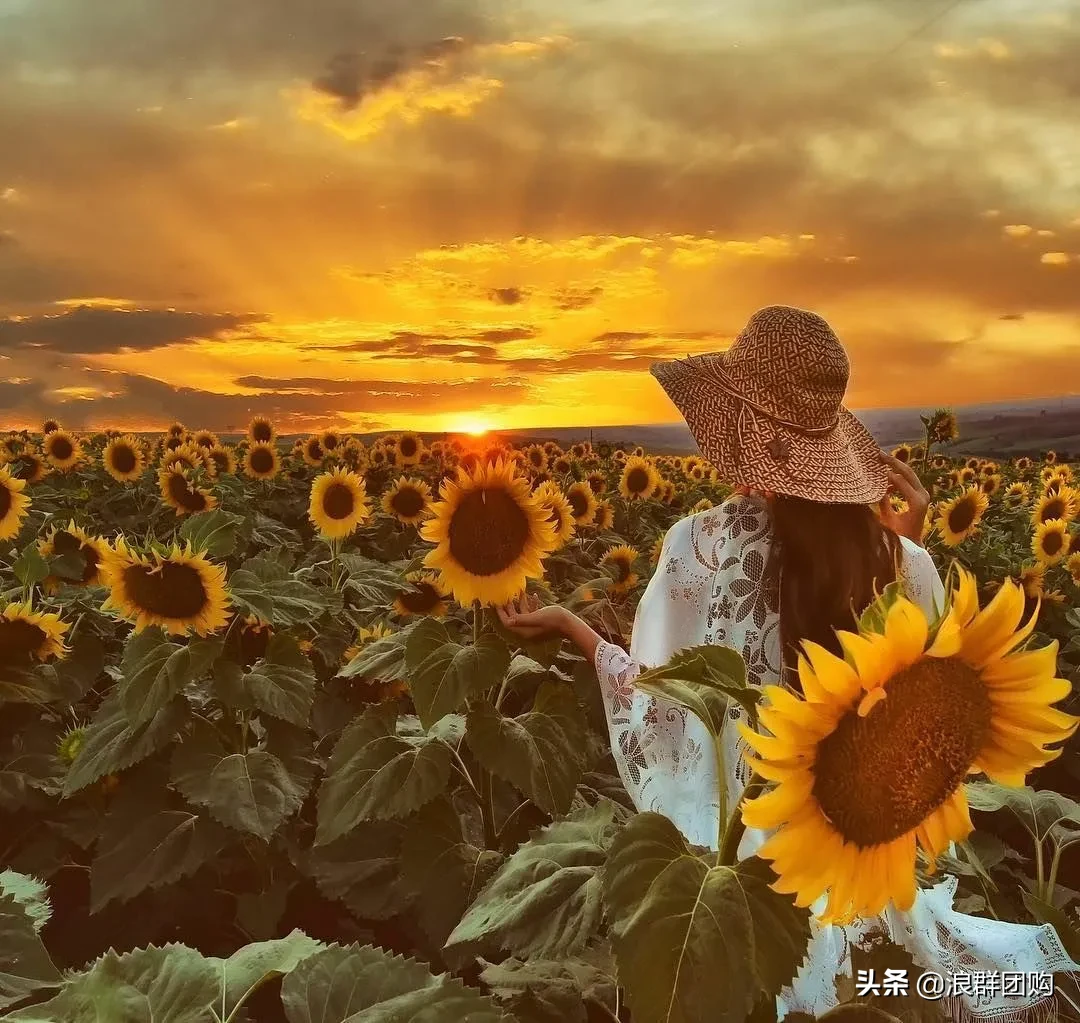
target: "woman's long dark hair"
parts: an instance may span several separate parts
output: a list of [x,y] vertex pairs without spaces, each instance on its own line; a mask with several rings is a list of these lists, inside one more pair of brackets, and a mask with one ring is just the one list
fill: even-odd
[[784,681],[800,689],[796,672],[798,644],[808,639],[841,656],[842,650],[834,631],[838,629],[854,630],[858,617],[896,576],[900,546],[898,536],[882,525],[871,506],[859,504],[829,504],[776,494],[771,505],[773,540],[770,574],[779,614]]

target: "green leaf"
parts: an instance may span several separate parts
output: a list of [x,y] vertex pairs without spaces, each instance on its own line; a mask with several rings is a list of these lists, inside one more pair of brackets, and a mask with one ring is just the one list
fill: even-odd
[[35,931],[39,933],[52,914],[52,909],[49,899],[47,885],[39,879],[9,869],[0,872],[0,895],[10,896],[19,904],[31,920]]
[[219,969],[195,950],[181,944],[171,944],[163,947],[150,946],[120,955],[111,949],[82,972],[68,978],[58,995],[46,1002],[16,1011],[4,1018],[30,1023],[150,1023],[209,1023],[209,1013],[219,989]]
[[102,703],[87,730],[84,744],[72,764],[65,779],[63,792],[66,798],[110,773],[117,773],[141,761],[169,745],[191,714],[186,700],[178,696],[156,713],[151,720],[141,725],[133,725],[128,719],[121,702],[119,691],[114,689]]
[[768,867],[754,857],[733,867],[716,865],[714,853],[703,858],[692,851],[672,821],[656,813],[642,813],[631,819],[612,843],[604,876],[604,893],[620,977],[635,1021],[646,1023],[663,1020],[742,1023],[763,994],[771,997],[794,976],[805,953],[809,935],[809,911],[797,909],[789,896],[780,896],[768,888]]
[[229,587],[234,603],[246,613],[255,615],[279,628],[286,628],[315,621],[325,613],[338,613],[342,607],[340,594],[331,594],[293,577],[285,567],[264,554],[247,561],[229,577]]
[[185,686],[202,678],[223,648],[220,640],[193,640],[184,645],[170,642],[161,628],[153,627],[130,635],[125,645],[121,666],[120,694],[125,713],[132,725],[139,726],[151,720]]
[[868,1005],[850,1003],[837,1006],[816,1019],[821,1023],[877,1023],[902,1023],[899,1018],[876,1007]]
[[42,582],[49,574],[49,566],[39,550],[36,541],[32,541],[22,551],[12,566],[12,571],[16,579],[25,587],[33,586]]
[[237,530],[244,521],[243,516],[235,515],[218,508],[209,511],[197,513],[187,517],[178,531],[179,539],[183,542],[190,542],[194,550],[205,552],[207,556],[216,559],[223,559],[232,554],[236,548]]
[[603,913],[601,871],[607,856],[607,848],[617,830],[615,805],[604,801],[545,828],[514,852],[465,914],[448,939],[445,949],[466,954],[492,954],[504,950],[524,958],[559,958],[574,954],[586,946],[599,927]]
[[1056,932],[1067,954],[1076,962],[1080,962],[1080,926],[1068,917],[1064,911],[1048,903],[1025,890],[1020,891],[1025,906],[1038,923],[1050,925]]
[[406,825],[398,821],[380,821],[361,824],[344,837],[325,845],[312,847],[301,852],[297,866],[315,880],[321,892],[329,898],[340,900],[358,917],[375,920],[384,920],[409,910],[412,896],[401,875],[401,847]]
[[[583,958],[567,958],[556,961],[535,959],[524,961],[511,958],[497,964],[487,965],[481,974],[481,980],[499,1000],[509,1000],[509,1007],[524,1015],[571,1023],[586,1023],[589,1017],[583,1000],[587,998],[606,1006],[613,1016],[617,986],[612,975]],[[527,1004],[520,996],[526,992],[534,996]]]
[[902,583],[898,580],[888,584],[882,592],[861,615],[859,622],[859,631],[865,633],[883,634],[885,630],[885,624],[889,610],[903,595]]
[[314,765],[309,763],[306,769],[292,774],[278,757],[261,748],[242,753],[226,751],[211,724],[199,720],[193,733],[174,749],[171,782],[190,802],[206,808],[214,819],[225,825],[268,841],[283,823],[297,812],[310,789],[314,774]]
[[378,640],[365,644],[358,654],[339,671],[339,677],[348,678],[361,678],[380,681],[396,681],[404,677],[406,669],[406,643],[412,630],[411,626]]
[[266,714],[303,728],[308,727],[314,694],[315,676],[311,661],[300,649],[295,638],[287,634],[275,634],[270,640],[264,657],[257,662],[243,678],[243,688],[258,709]]
[[410,1021],[430,1023],[509,1023],[491,998],[447,975],[433,976],[423,963],[389,953],[373,946],[332,946],[302,961],[283,981],[281,995],[288,1023],[406,1023]]
[[206,816],[182,809],[178,810],[162,810],[133,819],[129,816],[106,822],[106,830],[98,844],[98,852],[91,865],[90,884],[91,889],[90,910],[94,914],[113,900],[127,901],[145,890],[168,884],[193,873],[220,851],[230,839],[229,832]]
[[439,798],[424,807],[409,821],[402,845],[401,868],[408,886],[418,894],[418,913],[425,932],[438,947],[442,946],[462,915],[505,859],[500,853],[476,847],[465,840],[459,816],[449,798]]
[[969,808],[988,813],[1007,808],[1015,815],[1036,841],[1041,842],[1049,837],[1061,844],[1068,844],[1080,838],[1080,803],[1052,790],[1035,790],[1029,787],[1010,787],[987,782],[967,783],[966,792]]
[[61,975],[51,960],[39,936],[35,920],[26,906],[5,891],[0,897],[0,1010],[16,1003],[41,988],[58,986],[62,981]]
[[343,731],[330,758],[325,778],[319,790],[317,844],[325,844],[345,834],[362,821],[402,818],[415,811],[445,790],[451,771],[450,750],[444,743],[435,740],[411,741],[396,735],[397,709],[392,703],[373,706]]
[[531,710],[514,718],[502,716],[490,703],[478,702],[470,708],[467,718],[466,740],[480,764],[488,770],[509,781],[542,809],[553,816],[565,813],[569,810],[577,784],[584,769],[582,753],[585,747],[587,728],[584,716],[571,689],[557,682],[544,682],[538,691]]
[[252,993],[269,980],[287,975],[303,961],[326,947],[324,943],[311,938],[299,929],[294,929],[286,937],[245,945],[227,959],[213,958],[209,960],[217,968],[220,979],[219,994],[215,1001],[219,1016],[223,1020]]
[[409,673],[409,689],[418,715],[425,728],[429,728],[446,714],[456,712],[470,695],[501,683],[510,662],[510,653],[505,643],[492,633],[483,633],[477,643],[465,646],[452,641],[445,627],[434,619],[425,619],[418,624],[409,636],[406,647],[406,662]]

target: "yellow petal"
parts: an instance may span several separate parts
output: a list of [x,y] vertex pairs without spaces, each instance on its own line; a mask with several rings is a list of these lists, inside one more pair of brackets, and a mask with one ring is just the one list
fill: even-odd
[[864,689],[868,690],[882,684],[894,673],[895,664],[889,644],[883,637],[865,637],[854,633],[840,632],[838,638]]
[[991,662],[981,672],[982,681],[992,685],[1004,685],[1025,683],[1033,679],[1050,678],[1055,675],[1059,645],[1056,640],[1039,649],[1022,651]]
[[852,667],[846,661],[832,653],[822,646],[812,641],[804,641],[802,647],[805,655],[810,664],[816,681],[834,697],[840,700],[850,700],[859,689],[859,679]]
[[928,627],[925,615],[920,608],[907,599],[901,598],[894,603],[887,613],[885,624],[885,636],[891,648],[895,666],[893,672],[910,666],[923,655],[928,636]]
[[953,656],[959,653],[962,645],[961,626],[954,612],[951,610],[940,623],[933,642],[926,652],[927,656],[943,658]]
[[763,830],[778,827],[803,808],[811,797],[813,778],[807,772],[806,777],[785,782],[766,793],[743,803],[741,817],[746,826]]
[[1023,615],[1025,600],[1023,592],[1012,580],[1006,580],[987,606],[980,612],[962,633],[961,659],[973,667],[979,668],[1007,653],[1030,635],[1034,627],[1034,614],[1026,627],[1018,627]]

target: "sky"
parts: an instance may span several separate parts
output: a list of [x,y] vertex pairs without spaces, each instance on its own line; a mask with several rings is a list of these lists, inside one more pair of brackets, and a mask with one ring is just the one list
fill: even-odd
[[1080,0],[498,0],[108,0],[0,0],[0,428],[36,428],[47,415],[74,429],[160,429],[177,419],[194,429],[241,430],[251,414],[270,414],[284,432],[538,427],[678,421],[677,413],[647,370],[653,360],[725,349],[755,309],[774,302],[811,308],[828,318],[851,355],[850,407],[927,407],[1056,395],[1075,388],[1080,340]]

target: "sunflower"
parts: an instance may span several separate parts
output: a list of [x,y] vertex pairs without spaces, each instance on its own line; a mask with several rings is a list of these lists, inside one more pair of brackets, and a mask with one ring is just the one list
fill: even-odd
[[214,432],[206,430],[199,430],[192,435],[191,442],[194,446],[203,449],[208,450],[217,446],[220,444],[219,438]]
[[1065,567],[1075,585],[1080,586],[1080,551],[1069,555],[1065,562]]
[[0,540],[7,540],[17,535],[30,507],[30,499],[23,493],[27,482],[11,475],[6,468],[0,466]]
[[614,506],[608,501],[598,502],[596,507],[595,516],[592,524],[597,531],[604,531],[612,529],[614,522]]
[[432,506],[433,517],[421,526],[421,537],[438,545],[424,557],[424,566],[438,570],[457,601],[463,605],[475,600],[488,604],[502,605],[523,592],[527,579],[543,576],[542,558],[556,547],[555,525],[548,520],[548,511],[530,491],[528,482],[514,472],[514,465],[500,461],[492,465],[483,463],[470,474],[459,469],[457,480],[442,483],[439,502]]
[[548,518],[555,529],[556,549],[560,548],[570,541],[575,532],[575,526],[572,506],[565,496],[558,487],[551,483],[545,483],[534,492],[534,497],[548,512]]
[[387,452],[384,448],[377,446],[371,449],[368,456],[370,465],[374,467],[379,467],[386,464],[389,460]]
[[1033,601],[1043,597],[1045,590],[1045,580],[1046,566],[1039,563],[1022,566],[1016,580],[1028,599]]
[[39,482],[49,471],[49,467],[43,458],[32,448],[28,448],[10,459],[6,464],[7,471],[15,478],[20,479],[29,484]]
[[107,557],[109,546],[106,541],[90,535],[70,521],[67,527],[53,527],[44,539],[38,541],[39,553],[44,557],[68,556],[78,558],[82,567],[80,579],[61,578],[50,576],[43,579],[42,588],[47,593],[54,593],[63,585],[90,586],[99,584],[101,562]]
[[179,422],[175,422],[169,426],[166,432],[167,437],[170,438],[182,439],[187,435],[187,430],[185,426]]
[[324,431],[320,436],[320,441],[324,450],[328,453],[336,452],[342,445],[342,439],[340,434],[333,429]]
[[571,445],[569,452],[572,457],[579,460],[585,456],[586,452],[586,448],[584,444],[580,443],[575,443]]
[[538,471],[542,471],[546,469],[548,464],[548,456],[542,446],[534,444],[527,447],[524,451],[526,462],[531,468]]
[[1046,464],[1054,464],[1057,460],[1057,456],[1055,451],[1050,450],[1045,453],[1044,460]]
[[555,474],[562,475],[569,475],[573,470],[573,462],[571,458],[565,455],[558,455],[551,461],[551,469]]
[[740,724],[740,732],[759,757],[746,757],[750,767],[777,787],[743,805],[742,818],[748,827],[777,830],[758,851],[778,875],[775,890],[795,895],[796,905],[808,907],[828,890],[828,902],[818,919],[837,924],[880,913],[891,901],[900,912],[911,908],[916,894],[916,846],[920,846],[931,862],[972,832],[963,783],[966,776],[981,772],[1000,785],[1021,786],[1028,772],[1053,760],[1061,751],[1046,748],[1071,736],[1078,721],[1052,707],[1072,688],[1066,680],[1055,678],[1057,642],[1040,649],[1015,652],[1034,631],[1034,615],[1023,624],[1024,594],[1011,580],[1005,582],[988,606],[980,611],[974,578],[961,568],[949,608],[932,634],[921,608],[901,597],[887,610],[882,633],[837,633],[846,660],[811,642],[804,643],[798,666],[803,698],[779,686],[764,687],[767,703],[758,716],[771,735],[763,735]]
[[232,615],[228,609],[229,597],[225,588],[225,567],[211,563],[203,552],[194,553],[190,545],[183,548],[174,544],[170,551],[140,554],[129,548],[124,538],[119,537],[100,566],[101,578],[111,593],[101,608],[115,610],[124,618],[134,623],[136,633],[150,626],[159,626],[170,634],[185,635],[192,631],[201,636],[207,636],[223,627]]
[[355,658],[365,646],[391,635],[393,631],[383,623],[377,622],[373,626],[360,628],[357,633],[355,642],[344,651],[343,662],[347,663]]
[[131,433],[111,440],[105,447],[102,456],[102,461],[106,472],[118,482],[127,483],[138,479],[142,474],[146,465],[146,457],[141,443]]
[[168,449],[163,453],[160,464],[163,469],[173,468],[178,466],[183,469],[192,471],[207,468],[207,462],[203,449],[199,448],[192,444],[183,443],[172,449]]
[[1069,487],[1063,487],[1056,493],[1042,495],[1037,502],[1032,513],[1032,523],[1036,526],[1047,521],[1055,519],[1061,519],[1067,522],[1071,521],[1076,517],[1080,493]]
[[276,439],[276,430],[272,422],[267,417],[255,416],[250,421],[247,428],[247,438],[253,444],[261,443],[272,444]]
[[658,565],[662,552],[666,537],[666,533],[658,536],[651,547],[649,557],[650,563],[654,566]]
[[640,456],[634,455],[625,463],[619,485],[619,490],[623,497],[629,499],[648,499],[657,488],[660,482],[659,474],[653,464],[648,460]]
[[232,448],[219,444],[207,449],[206,456],[208,463],[212,466],[215,475],[233,474],[236,470],[236,458]]
[[176,464],[158,470],[158,483],[162,502],[169,507],[173,508],[177,517],[210,510],[217,506],[217,499],[207,490],[195,486],[188,475],[188,471]]
[[415,616],[444,617],[449,605],[448,598],[450,594],[444,581],[439,574],[432,572],[415,571],[406,575],[404,580],[411,585],[398,592],[393,602],[393,608],[400,615],[407,617]]
[[924,444],[921,443],[913,445],[911,453],[912,460],[916,461],[920,461],[924,459],[926,455],[926,448]]
[[1029,484],[1022,482],[1014,482],[1007,487],[1003,496],[1003,502],[1006,507],[1013,509],[1019,508],[1027,504],[1030,498],[1030,488]]
[[643,446],[638,445],[633,449],[632,454],[631,452],[632,457],[643,458],[645,455],[645,450]]
[[1018,471],[1025,472],[1032,467],[1032,461],[1028,456],[1023,456],[1018,458],[1015,464]]
[[242,622],[238,631],[238,638],[241,660],[245,667],[249,667],[266,655],[270,640],[273,636],[273,629],[270,623],[264,621],[255,616],[246,616]]
[[956,418],[954,413],[946,409],[938,409],[930,418],[927,426],[931,441],[939,443],[948,443],[958,438],[958,427]]
[[912,447],[907,444],[901,444],[894,448],[891,453],[893,457],[902,462],[911,462],[913,455]]
[[419,480],[410,480],[402,476],[382,498],[382,507],[385,512],[393,516],[402,523],[414,525],[420,522],[426,517],[432,497],[431,490],[426,482]]
[[9,603],[0,615],[0,664],[8,665],[32,659],[42,662],[52,659],[62,659],[67,651],[63,642],[63,635],[71,626],[62,622],[57,614],[32,611],[32,606],[28,603]]
[[608,484],[606,475],[601,472],[590,472],[587,476],[585,481],[596,496],[599,497],[603,495],[607,489]]
[[960,484],[965,485],[973,483],[977,477],[977,468],[970,466],[965,466],[958,472],[958,479]]
[[398,437],[395,445],[396,463],[401,466],[410,466],[418,463],[423,446],[421,438],[416,433],[406,432]]
[[303,442],[302,453],[302,457],[307,464],[314,466],[321,466],[326,456],[326,452],[322,445],[321,438],[313,435]]
[[161,443],[163,454],[169,452],[174,451],[184,446],[185,442],[182,436],[167,435]]
[[989,497],[977,486],[970,486],[952,499],[939,503],[935,525],[945,544],[949,546],[957,546],[974,533],[989,505]]
[[631,546],[621,545],[610,550],[601,558],[600,565],[615,569],[615,579],[610,588],[611,593],[624,594],[630,591],[636,584],[639,578],[632,570],[639,556],[639,552]]
[[44,436],[61,428],[60,425],[55,419],[47,419],[43,422],[42,429],[42,435]]
[[932,467],[936,469],[944,469],[948,464],[948,459],[942,455],[934,455],[931,461]]
[[998,474],[991,474],[984,477],[980,485],[983,492],[988,496],[995,494],[1000,487],[1002,482],[1002,477]]
[[79,441],[66,431],[58,429],[45,436],[43,440],[43,451],[46,458],[53,467],[62,471],[67,471],[76,465],[82,457],[82,449]]
[[280,459],[275,445],[268,442],[254,442],[249,447],[244,456],[244,471],[247,476],[254,479],[271,479],[276,476],[280,469]]
[[593,524],[598,503],[592,490],[587,483],[575,482],[566,491],[566,497],[571,506],[576,526],[585,526]]
[[1070,536],[1067,523],[1061,519],[1050,519],[1041,523],[1036,527],[1032,540],[1032,550],[1037,560],[1042,564],[1049,566],[1055,564],[1061,560],[1068,554],[1070,547]]
[[311,486],[309,506],[309,517],[323,538],[329,540],[340,540],[350,535],[370,514],[364,478],[343,467],[339,467],[316,477]]

